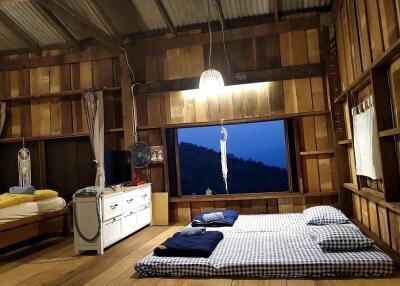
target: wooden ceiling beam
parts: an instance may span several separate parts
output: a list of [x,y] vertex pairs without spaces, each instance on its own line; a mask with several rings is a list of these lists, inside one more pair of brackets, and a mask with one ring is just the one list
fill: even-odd
[[39,3],[38,4],[42,11],[40,11],[41,14],[45,19],[48,23],[49,22],[66,41],[69,44],[75,47],[79,47],[80,46],[79,42],[73,35],[70,31],[57,17],[57,16],[52,13],[47,7],[43,6]]
[[39,44],[29,35],[21,28],[11,19],[4,12],[0,10],[0,22],[1,22],[25,44],[26,44],[31,51],[39,55],[41,55],[41,50]]
[[[288,66],[270,69],[258,70],[225,74],[223,74],[224,81],[226,86],[230,85],[247,84],[249,83],[264,82],[286,80],[292,79],[313,77],[322,76],[325,72],[324,65],[317,63],[315,64],[309,64]],[[155,82],[144,83],[136,86],[136,94],[155,94],[163,92],[180,91],[184,90],[197,89],[199,84],[199,77],[192,77],[188,78],[184,78],[172,80],[166,80]]]
[[64,22],[70,26],[86,34],[90,34],[96,41],[100,43],[104,46],[110,49],[114,49],[119,46],[121,41],[119,37],[109,35],[104,31],[91,22],[86,18],[81,15],[70,7],[66,7],[66,4],[63,3],[62,5],[51,0],[36,0],[36,2],[45,7],[58,17]]
[[[311,29],[315,29],[320,27],[320,16],[310,16],[308,17],[295,18],[282,21],[261,24],[230,29],[225,30],[225,41],[231,41],[263,36],[276,35],[283,33]],[[147,54],[160,52],[169,49],[200,45],[207,44],[209,41],[209,37],[208,33],[200,33],[202,34],[197,34],[154,40],[144,40],[134,44],[125,44],[124,47],[129,53],[138,55],[143,54]],[[222,31],[213,31],[213,44],[222,42]]]
[[157,8],[161,15],[164,21],[171,33],[175,36],[177,35],[176,29],[168,13],[161,0],[154,0],[155,4],[156,4]]

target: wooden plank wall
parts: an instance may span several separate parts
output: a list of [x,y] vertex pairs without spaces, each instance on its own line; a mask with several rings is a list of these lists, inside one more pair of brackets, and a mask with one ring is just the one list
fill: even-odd
[[[363,76],[367,77],[367,84],[355,91],[354,98],[347,96],[342,104],[344,111],[347,140],[352,138],[352,131],[350,111],[351,106],[358,103],[367,96],[373,94],[375,99],[382,100],[382,94],[374,94],[373,79],[371,75],[374,71],[369,71],[372,64],[383,56],[385,52],[397,44],[400,36],[398,1],[344,0],[343,5],[336,16],[335,25],[339,67],[341,80],[341,89],[344,90],[350,87]],[[395,203],[385,202],[384,195],[385,187],[381,180],[375,181],[355,175],[354,151],[351,143],[343,146],[348,151],[350,175],[351,181],[346,187],[352,194],[353,213],[355,221],[359,223],[396,252],[400,255],[400,210]],[[400,59],[383,68],[388,70],[386,82],[390,82],[390,93],[394,119],[393,128],[399,127],[400,65]],[[380,139],[382,145],[382,140],[395,140],[399,148],[398,132],[386,139]],[[377,117],[387,116],[381,113],[383,112],[390,114],[390,106],[385,110],[377,110]],[[398,176],[395,167],[391,176]],[[383,159],[382,164],[386,163]]]
[[[333,154],[328,152],[333,146],[332,133],[325,81],[324,77],[313,77],[229,87],[219,96],[200,95],[196,90],[143,95],[137,97],[139,130],[139,139],[154,145],[165,146],[164,128],[187,124],[219,122],[221,118],[240,121],[292,117],[296,127],[299,145],[296,152],[299,160],[298,176],[302,192],[317,194],[306,198],[257,199],[238,202],[226,201],[226,206],[240,209],[244,212],[270,212],[301,211],[305,206],[324,203],[335,204],[336,197],[322,195],[336,190],[333,180]],[[18,138],[23,137],[39,140],[34,147],[46,156],[33,167],[46,166],[49,171],[39,174],[42,186],[64,188],[61,193],[72,194],[78,186],[89,183],[81,178],[93,176],[92,162],[85,156],[81,163],[79,154],[88,154],[87,139],[78,139],[87,129],[80,97],[68,97],[36,98],[23,102],[13,101],[9,106],[4,138],[0,139],[0,144],[10,144],[14,149],[21,144]],[[110,57],[102,60],[63,64],[49,67],[41,67],[0,72],[0,98],[6,98],[83,89],[95,87],[119,87],[121,83],[121,63],[124,59]],[[238,72],[322,62],[319,29],[310,29],[229,41],[227,46],[232,72]],[[199,76],[208,64],[207,57],[209,46],[201,45],[169,49],[159,52],[131,55],[136,77],[139,81],[157,81]],[[127,148],[123,143],[121,90],[108,91],[105,101],[106,146],[115,149]],[[166,164],[154,164],[147,170],[155,192],[168,191],[168,184],[165,180]],[[222,44],[218,43],[213,46],[212,66],[223,72],[228,72]],[[191,215],[205,207],[223,207],[223,203],[204,203],[190,202]],[[0,150],[0,168],[16,165],[12,156],[5,157]],[[44,50],[42,58],[72,51]],[[68,158],[64,170],[80,170],[79,174],[69,171],[62,176],[62,158]],[[16,58],[37,57],[33,55],[13,55],[3,58],[10,61]],[[179,212],[181,203],[171,203],[171,213]],[[15,138],[17,143],[4,143],[6,138]],[[71,139],[54,137],[71,134]],[[201,33],[195,30],[186,32],[192,34]],[[0,185],[4,192],[8,186]],[[66,186],[66,178],[72,183]],[[313,150],[321,152],[312,155]],[[50,135],[51,140],[43,139]]]
[[[0,71],[0,99],[13,98],[23,96],[46,94],[93,88],[114,87],[119,87],[119,58],[111,58],[103,60],[82,62],[75,64],[69,64],[47,67],[7,71]],[[87,132],[87,126],[80,96],[68,97],[41,98],[24,101],[14,101],[9,104],[7,122],[3,136],[7,138],[73,134]],[[107,91],[105,98],[105,130],[122,128],[122,112],[117,109],[121,109],[121,99],[117,91]],[[4,61],[28,57],[32,58],[38,56],[33,54],[21,54],[17,55],[3,56]],[[42,57],[53,56],[70,51],[47,50],[43,52]]]
[[[10,186],[18,184],[17,167],[17,151],[22,145],[22,138],[29,142],[28,147],[31,151],[32,159],[33,185],[38,188],[48,187],[57,190],[64,198],[69,199],[77,189],[94,183],[95,170],[89,141],[87,135],[87,125],[80,94],[63,96],[41,97],[43,95],[62,93],[91,88],[116,88],[105,91],[104,103],[105,113],[105,140],[106,148],[115,149],[121,149],[123,145],[122,120],[122,102],[119,88],[120,84],[119,57],[106,59],[80,62],[76,63],[6,71],[0,71],[0,99],[4,99],[33,96],[30,100],[7,101],[7,118],[0,142],[0,169],[7,172],[0,172],[0,192],[6,192]],[[45,50],[42,54],[43,58],[60,55],[66,55],[77,52],[72,50]],[[20,54],[1,57],[3,62],[11,61],[16,59],[37,58],[35,54]]]
[[[299,152],[325,151],[333,149],[332,132],[329,111],[326,115],[322,112],[329,110],[326,95],[326,89],[323,77],[315,77],[226,87],[219,95],[207,95],[198,90],[191,90],[144,95],[138,97],[138,110],[139,138],[152,144],[163,144],[162,135],[163,128],[219,122],[221,118],[225,120],[254,120],[260,118],[278,118],[290,115],[295,117],[294,121],[298,129]],[[318,29],[302,30],[273,36],[267,36],[227,42],[228,53],[231,60],[231,72],[237,72],[321,62],[320,38]],[[139,73],[145,81],[157,81],[199,76],[208,64],[208,45],[169,49],[161,54],[152,54],[136,60],[136,72],[140,66]],[[171,203],[171,221],[185,222],[198,211],[210,208],[221,208],[225,206],[240,209],[244,212],[267,212],[268,206],[277,211],[300,211],[308,204],[302,199],[258,200],[214,202]],[[331,192],[335,189],[333,181],[332,154],[301,155],[299,180],[305,193]],[[228,72],[222,44],[214,44],[211,65],[222,72]],[[163,178],[164,168],[160,164],[149,169],[154,191],[164,191],[166,186]],[[308,198],[310,204],[321,204],[321,197]],[[299,115],[314,112],[321,112],[321,115],[302,116]]]

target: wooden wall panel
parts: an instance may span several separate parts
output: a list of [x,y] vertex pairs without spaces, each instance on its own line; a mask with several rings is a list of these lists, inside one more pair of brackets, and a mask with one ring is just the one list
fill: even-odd
[[372,0],[366,0],[367,12],[371,44],[372,58],[374,60],[378,58],[382,53],[384,48],[383,45],[381,26],[379,10],[378,1]]
[[362,66],[363,70],[365,70],[369,68],[372,60],[370,41],[370,39],[368,27],[368,21],[367,16],[366,5],[365,0],[357,0],[356,4],[357,8],[358,16],[359,16],[358,23],[360,39],[361,56],[362,62]]
[[395,43],[399,36],[399,28],[397,20],[396,12],[395,1],[378,1],[379,5],[380,17],[382,28],[383,41],[384,45],[384,50],[388,49],[392,45]]

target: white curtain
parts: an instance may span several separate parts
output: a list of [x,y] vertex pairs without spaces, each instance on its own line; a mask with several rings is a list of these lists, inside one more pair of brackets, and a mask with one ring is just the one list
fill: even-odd
[[95,159],[94,161],[96,164],[96,177],[95,186],[105,187],[104,154],[104,119],[103,96],[103,92],[99,91],[95,92],[89,91],[83,93],[83,100],[88,126],[90,140]]
[[357,108],[353,108],[352,113],[353,113],[354,145],[356,164],[356,174],[366,176],[372,179],[382,179],[382,169],[380,156],[379,139],[375,111],[374,107],[371,102],[364,108],[363,112],[358,113]]
[[0,102],[0,137],[2,132],[4,126],[6,115],[6,102]]

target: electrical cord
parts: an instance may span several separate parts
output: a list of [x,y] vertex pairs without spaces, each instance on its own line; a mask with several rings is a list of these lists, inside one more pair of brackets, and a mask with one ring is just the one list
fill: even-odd
[[208,66],[209,70],[211,68],[211,64],[212,46],[212,37],[211,20],[211,0],[209,0],[208,3],[208,21],[209,39],[209,51]]
[[214,0],[214,2],[218,15],[221,28],[222,33],[222,37],[224,53],[225,57],[227,61],[228,68],[228,72],[231,73],[230,60],[227,54],[225,39],[225,37],[224,24],[223,24],[221,12],[216,1],[217,0]]

